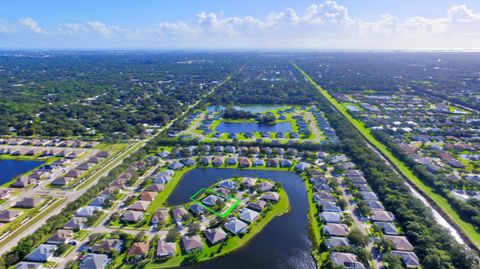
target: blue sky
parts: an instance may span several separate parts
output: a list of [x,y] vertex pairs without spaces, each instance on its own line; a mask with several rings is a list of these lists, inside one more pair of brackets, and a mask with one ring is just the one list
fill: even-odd
[[439,0],[406,1],[394,0],[356,0],[320,1],[298,0],[293,1],[277,0],[245,0],[241,1],[197,0],[94,0],[71,1],[49,0],[1,0],[0,5],[0,48],[211,48],[272,48],[365,49],[480,48],[480,0],[455,1]]

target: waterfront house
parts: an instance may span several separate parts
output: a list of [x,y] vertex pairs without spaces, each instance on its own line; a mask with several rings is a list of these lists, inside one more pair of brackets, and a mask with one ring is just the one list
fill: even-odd
[[226,230],[230,231],[231,233],[235,235],[246,232],[248,228],[248,225],[245,223],[234,217],[231,217],[225,224],[224,226]]
[[190,236],[186,236],[186,235],[182,237],[182,245],[186,253],[187,252],[188,253],[194,251],[201,250],[203,247],[203,243],[200,236],[198,235]]
[[203,232],[205,237],[211,245],[214,245],[225,240],[227,240],[226,239],[228,235],[227,234],[224,230],[219,227],[220,228],[208,229],[204,230],[204,232]]
[[164,240],[159,240],[157,246],[156,255],[157,257],[162,259],[169,258],[177,254],[177,244],[174,242],[168,242]]

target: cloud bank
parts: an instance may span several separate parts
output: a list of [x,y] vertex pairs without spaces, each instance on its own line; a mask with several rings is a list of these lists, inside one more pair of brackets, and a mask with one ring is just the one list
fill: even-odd
[[333,1],[329,0],[318,4],[313,4],[301,12],[290,8],[268,14],[261,18],[250,16],[241,17],[224,15],[223,13],[201,12],[193,19],[182,21],[160,21],[154,25],[142,28],[113,25],[99,21],[88,21],[80,23],[65,22],[50,29],[45,29],[31,17],[23,18],[16,22],[8,22],[0,19],[0,40],[4,40],[6,44],[13,45],[27,38],[45,46],[57,41],[67,47],[90,47],[181,48],[262,48],[271,49],[280,48],[355,49],[395,49],[454,48],[480,48],[480,13],[463,5],[452,6],[445,12],[445,16],[437,18],[413,17],[403,20],[391,14],[383,14],[375,21],[367,21],[350,16],[348,8]]

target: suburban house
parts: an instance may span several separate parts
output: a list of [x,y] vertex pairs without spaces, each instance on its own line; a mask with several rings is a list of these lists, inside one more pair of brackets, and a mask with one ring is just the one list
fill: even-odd
[[405,236],[395,236],[385,235],[384,238],[392,242],[395,250],[404,251],[413,251],[414,249],[414,248]]
[[145,258],[149,250],[149,243],[147,242],[135,242],[137,243],[133,243],[127,254],[127,256],[130,259],[134,258],[135,259],[141,259]]
[[157,209],[152,217],[151,222],[155,225],[159,222],[165,223],[168,217],[169,209],[167,208],[161,208]]
[[81,269],[102,269],[106,268],[110,260],[107,255],[103,254],[87,254],[82,260],[79,267]]
[[400,256],[403,262],[407,268],[416,268],[420,267],[419,259],[418,258],[414,252],[398,251],[391,251],[392,254]]
[[223,229],[219,228],[214,228],[216,229],[208,229],[204,230],[204,235],[207,239],[210,244],[213,245],[225,240],[226,239],[228,235],[227,234]]
[[126,211],[122,216],[121,220],[125,222],[136,223],[142,220],[144,216],[143,212],[137,211]]
[[188,211],[183,207],[176,207],[171,210],[173,216],[176,221],[180,221],[182,220],[189,215]]
[[203,247],[203,243],[200,236],[198,235],[190,236],[186,236],[186,235],[182,237],[182,245],[184,249],[187,253],[190,252],[198,250],[201,250]]
[[248,225],[245,223],[234,217],[231,217],[225,224],[224,226],[225,228],[226,229],[235,235],[246,232],[248,228]]
[[328,223],[322,227],[323,231],[326,235],[333,236],[344,237],[348,236],[349,232],[348,228],[349,227],[344,224]]
[[267,202],[263,200],[259,200],[255,202],[249,202],[247,205],[247,207],[257,211],[260,212],[266,207],[267,203]]
[[30,261],[39,262],[46,262],[48,261],[52,258],[57,247],[56,245],[46,244],[41,244],[36,248],[29,254],[26,256],[26,260]]
[[212,163],[214,166],[219,166],[223,164],[223,160],[219,157],[214,157]]
[[170,163],[169,169],[175,170],[179,170],[183,168],[185,166],[181,163],[179,162],[175,162],[171,164]]
[[372,221],[389,222],[393,222],[395,219],[394,214],[388,211],[372,211],[372,216],[371,214],[370,218]]
[[139,197],[139,200],[152,202],[155,198],[158,195],[156,194],[158,193],[149,191],[145,191],[141,193]]
[[258,191],[265,192],[272,190],[275,186],[273,183],[269,182],[260,182],[262,183],[258,184],[258,188],[257,186]]
[[334,265],[339,266],[343,266],[344,268],[351,269],[364,269],[365,267],[363,264],[357,261],[357,257],[355,254],[349,253],[336,252],[332,252],[331,255],[331,259]]
[[153,185],[149,185],[147,188],[146,187],[144,191],[154,192],[158,192],[156,193],[163,191],[165,188],[164,184],[151,184]]
[[232,190],[236,190],[237,188],[237,182],[227,179],[228,180],[224,180],[219,183],[218,186],[221,187]]
[[58,229],[49,239],[47,239],[46,243],[51,244],[57,245],[64,244],[68,243],[69,241],[73,240],[74,232],[71,230]]
[[174,256],[177,252],[177,246],[175,242],[167,242],[163,240],[159,240],[157,245],[156,256],[160,258],[168,258]]
[[18,217],[22,212],[23,211],[17,210],[3,210],[1,211],[0,212],[0,222],[8,222],[12,221]]
[[206,213],[206,209],[204,208],[205,207],[199,204],[195,203],[190,206],[190,210],[194,215],[198,216]]
[[151,203],[152,202],[146,201],[141,200],[134,203],[135,204],[130,205],[128,209],[130,210],[141,211],[145,211]]
[[341,237],[329,237],[327,241],[327,246],[330,250],[330,248],[342,246],[347,247],[351,245],[349,240],[347,238]]
[[111,251],[115,251],[119,253],[122,251],[123,247],[123,241],[118,239],[105,239],[91,247],[91,251],[93,252],[100,253],[98,252],[106,253],[110,253]]
[[12,269],[39,269],[43,268],[43,264],[42,263],[28,262],[20,262]]
[[86,227],[87,218],[83,217],[76,217],[74,216],[65,224],[63,228],[65,229],[78,230],[82,229]]
[[211,206],[217,205],[217,203],[225,201],[224,200],[224,199],[218,196],[211,194],[210,195],[203,199],[202,202],[202,203],[206,205]]
[[327,223],[340,223],[342,215],[341,213],[337,212],[324,212],[326,211],[322,212],[319,215],[320,220],[324,221]]
[[389,222],[374,222],[374,225],[376,225],[382,228],[383,233],[387,235],[398,235],[398,231],[397,231],[395,226],[393,223]]
[[22,208],[33,208],[39,205],[43,200],[43,198],[36,198],[26,197],[16,203],[15,206],[15,207]]
[[257,212],[249,209],[247,208],[245,208],[239,213],[239,217],[240,219],[245,221],[249,223],[251,223],[258,217],[260,213]]
[[96,211],[101,211],[101,207],[85,206],[86,207],[82,207],[76,210],[76,216],[81,217],[85,217],[87,218],[93,216]]
[[260,199],[264,200],[273,201],[277,202],[278,201],[280,197],[278,193],[277,192],[273,192],[269,191],[271,192],[267,192],[260,197]]

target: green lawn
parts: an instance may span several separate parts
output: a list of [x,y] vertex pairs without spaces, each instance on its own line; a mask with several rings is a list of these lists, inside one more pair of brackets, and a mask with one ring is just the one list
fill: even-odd
[[308,80],[344,117],[348,119],[351,123],[362,135],[366,139],[390,161],[404,177],[406,177],[425,197],[430,199],[436,207],[444,213],[443,215],[450,219],[471,242],[478,248],[480,248],[480,235],[475,229],[473,225],[462,220],[457,212],[452,207],[445,198],[433,191],[433,189],[418,178],[413,173],[404,163],[394,156],[388,148],[374,137],[362,121],[356,120],[347,113],[347,109],[333,98],[329,93],[320,86],[309,76],[301,69],[297,65],[293,64]]

